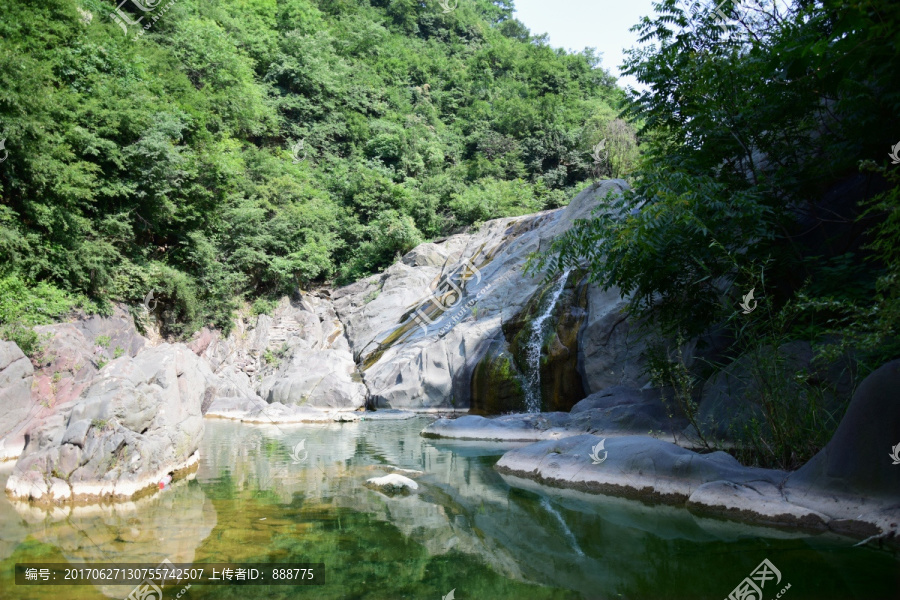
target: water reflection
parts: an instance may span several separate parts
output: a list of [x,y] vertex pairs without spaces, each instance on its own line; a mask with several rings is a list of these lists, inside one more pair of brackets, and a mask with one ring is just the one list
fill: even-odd
[[[812,537],[694,517],[686,510],[546,488],[494,472],[493,463],[512,445],[426,439],[418,435],[427,420],[285,426],[251,426],[225,421],[208,420],[197,477],[135,504],[83,512],[47,514],[0,500],[1,596],[51,598],[64,588],[66,598],[125,597],[129,588],[97,589],[92,586],[16,591],[9,577],[13,563],[35,560],[154,562],[166,557],[173,561],[324,562],[327,570],[326,584],[316,588],[265,587],[243,588],[193,586],[183,598],[439,598],[456,588],[456,598],[570,598],[723,599],[764,557],[775,563],[791,586],[789,599],[897,598],[900,585],[897,557],[867,548],[853,548],[851,541],[831,536]],[[386,474],[388,465],[421,471],[418,494],[390,498],[363,486],[365,479]],[[303,452],[292,452],[302,442]]]

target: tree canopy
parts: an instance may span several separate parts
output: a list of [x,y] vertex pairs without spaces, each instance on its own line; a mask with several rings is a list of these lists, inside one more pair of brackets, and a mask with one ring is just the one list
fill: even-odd
[[[590,151],[625,96],[591,50],[573,54],[553,49],[513,18],[510,1],[471,0],[446,13],[438,2],[367,0],[196,0],[125,2],[114,20],[116,5],[106,0],[12,0],[0,21],[0,134],[9,153],[0,170],[0,276],[26,307],[43,284],[76,301],[138,303],[150,289],[157,291],[169,333],[186,333],[205,323],[228,328],[234,308],[241,299],[280,294],[327,281],[348,282],[382,268],[415,245],[486,219],[561,206],[591,175]],[[0,324],[15,321],[17,310],[0,313]]]

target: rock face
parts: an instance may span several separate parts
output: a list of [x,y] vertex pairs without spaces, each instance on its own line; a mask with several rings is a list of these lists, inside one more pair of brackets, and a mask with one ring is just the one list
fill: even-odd
[[23,424],[35,406],[31,394],[33,378],[33,368],[31,363],[15,343],[0,341],[0,406],[3,410],[0,414],[0,461],[16,458],[24,445]]
[[272,316],[260,315],[253,330],[238,330],[225,339],[205,331],[195,339],[192,346],[228,384],[219,397],[242,399],[260,397],[270,403],[332,409],[355,410],[365,406],[367,393],[344,335],[344,328],[325,294],[304,294],[295,300],[284,298]]
[[[346,328],[348,338],[374,406],[414,409],[471,406],[484,413],[521,407],[520,398],[525,391],[522,343],[511,353],[510,342],[524,329],[529,316],[545,310],[547,286],[542,273],[531,276],[522,273],[529,254],[546,248],[552,238],[568,230],[577,219],[588,218],[608,192],[620,193],[627,185],[616,179],[586,188],[566,208],[528,216],[490,221],[474,234],[455,235],[442,242],[420,245],[383,273],[333,292],[334,306]],[[626,333],[621,300],[615,290],[603,295],[574,279],[566,285],[569,295],[549,307],[553,318],[547,319],[542,334],[543,406],[567,409],[587,392],[596,391],[613,382],[638,383],[640,349]],[[613,371],[613,375],[582,383],[586,375],[600,370]],[[588,340],[587,352],[576,348],[578,339]],[[497,394],[490,384],[493,377],[501,377]],[[507,327],[519,318],[519,326]]]
[[792,501],[812,505],[832,513],[836,504],[850,509],[836,514],[848,519],[853,519],[863,506],[868,513],[876,507],[884,518],[878,524],[884,531],[893,523],[895,533],[900,519],[900,468],[891,457],[892,449],[900,443],[900,360],[896,360],[882,366],[860,384],[842,421],[829,443],[804,466],[790,476],[787,482],[786,493]]
[[[27,431],[49,418],[78,398],[106,363],[120,356],[134,356],[145,347],[146,339],[139,334],[130,315],[121,306],[115,306],[112,315],[84,317],[68,322],[36,327],[35,331],[42,339],[42,350],[30,360],[21,356],[14,361],[8,376],[0,380],[0,396],[9,395],[2,403],[10,409],[0,418],[0,460],[14,459],[21,453]],[[25,393],[24,380],[14,381],[22,369],[28,369],[28,389]],[[0,366],[9,357],[8,342],[1,342],[5,349],[0,351]],[[15,348],[14,354],[21,355],[21,351]],[[23,410],[23,401],[29,406]]]
[[[566,411],[586,395],[578,367],[578,339],[586,314],[588,286],[582,275],[567,271],[545,285],[534,294],[526,307],[509,321],[503,324],[502,330],[517,368],[518,378],[524,382],[524,404],[519,409],[539,408],[546,411]],[[476,405],[481,398],[473,393],[471,402]],[[486,411],[495,414],[500,411]]]
[[31,431],[28,443],[7,483],[7,493],[14,498],[49,504],[132,498],[154,488],[164,476],[188,470],[197,460],[196,452],[203,432],[201,407],[205,399],[215,395],[215,380],[208,366],[184,345],[163,344],[140,353],[137,357],[122,357],[109,364],[78,399]]
[[643,374],[644,366],[642,355],[646,348],[631,322],[624,313],[627,303],[616,288],[604,291],[595,286],[589,286],[587,296],[587,319],[579,335],[578,366],[586,392],[590,394],[617,385],[639,388],[648,383],[647,377]]

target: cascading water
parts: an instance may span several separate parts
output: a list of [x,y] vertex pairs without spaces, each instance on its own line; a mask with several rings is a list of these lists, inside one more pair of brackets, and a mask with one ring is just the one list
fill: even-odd
[[525,349],[526,368],[525,379],[525,397],[526,411],[530,413],[541,412],[541,403],[540,362],[544,323],[551,314],[565,286],[571,268],[567,269],[561,276],[549,296],[549,300],[543,312],[533,320],[529,339]]

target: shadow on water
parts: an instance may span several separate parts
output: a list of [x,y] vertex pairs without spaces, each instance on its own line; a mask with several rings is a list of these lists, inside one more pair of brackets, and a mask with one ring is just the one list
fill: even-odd
[[[418,419],[402,422],[368,422],[313,426],[250,426],[224,421],[208,421],[195,480],[181,482],[157,495],[126,506],[49,514],[0,498],[0,598],[126,598],[130,586],[15,587],[11,573],[15,562],[184,562],[297,562],[325,563],[324,586],[192,586],[180,598],[440,599],[454,589],[457,599],[724,599],[765,558],[781,571],[779,590],[767,583],[763,598],[768,600],[790,582],[784,599],[883,599],[900,597],[900,562],[891,553],[852,547],[853,541],[833,536],[798,535],[699,518],[682,509],[544,488],[530,482],[497,474],[492,467],[509,445],[424,439],[417,435],[427,421]],[[418,494],[389,498],[363,486],[366,479],[387,473],[386,465],[421,471]],[[181,586],[167,588],[164,598],[174,598]]]

